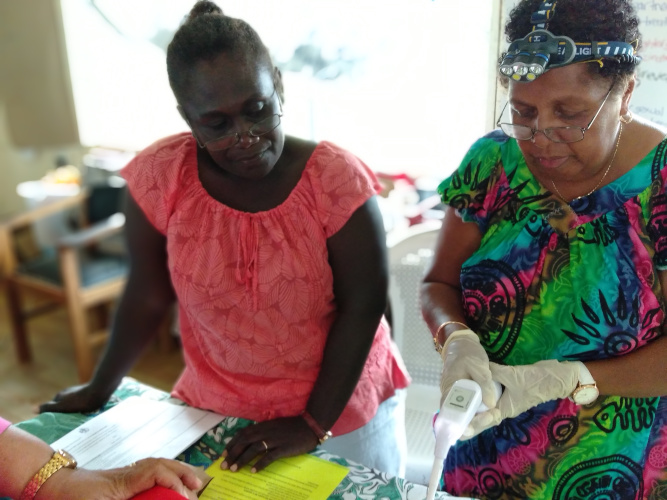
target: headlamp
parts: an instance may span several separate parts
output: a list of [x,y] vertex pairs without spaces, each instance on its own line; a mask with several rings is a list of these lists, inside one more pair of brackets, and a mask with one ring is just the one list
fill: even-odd
[[548,22],[553,16],[557,2],[543,2],[538,11],[531,16],[533,31],[521,39],[513,41],[506,52],[501,57],[499,68],[499,73],[516,81],[529,82],[534,80],[550,69],[573,63],[594,60],[599,61],[601,65],[603,58],[615,58],[622,62],[630,60],[637,62],[641,59],[634,55],[634,49],[631,44],[623,42],[575,42],[567,36],[556,36],[548,30]]
[[552,67],[560,66],[570,63],[575,57],[576,45],[569,37],[563,36],[558,37],[546,30],[535,30],[525,37],[514,41],[503,56],[499,70],[503,75],[508,76],[517,81],[532,81]]

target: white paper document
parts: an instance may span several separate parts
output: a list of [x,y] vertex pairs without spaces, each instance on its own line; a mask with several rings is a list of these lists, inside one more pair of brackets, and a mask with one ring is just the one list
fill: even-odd
[[55,449],[64,449],[74,456],[80,466],[92,469],[108,469],[125,466],[140,459],[149,457],[173,459],[192,444],[198,440],[210,429],[222,421],[224,417],[215,413],[186,406],[135,397],[128,398],[109,410],[93,418],[50,445]]

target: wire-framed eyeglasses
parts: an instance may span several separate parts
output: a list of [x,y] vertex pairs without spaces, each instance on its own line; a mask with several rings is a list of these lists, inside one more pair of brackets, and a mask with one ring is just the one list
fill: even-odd
[[601,111],[613,89],[612,85],[597,111],[587,126],[583,128],[575,126],[551,127],[543,129],[534,129],[528,126],[502,122],[500,120],[510,102],[507,101],[501,113],[496,125],[502,129],[504,133],[513,138],[524,141],[533,139],[535,135],[539,132],[543,133],[550,140],[557,143],[569,143],[578,142],[584,139],[585,133],[592,125]]
[[199,146],[210,151],[222,151],[230,148],[234,146],[239,142],[242,135],[247,134],[251,137],[259,137],[269,133],[275,129],[280,125],[282,113],[276,113],[261,120],[250,126],[247,130],[224,135],[214,139],[207,141]]

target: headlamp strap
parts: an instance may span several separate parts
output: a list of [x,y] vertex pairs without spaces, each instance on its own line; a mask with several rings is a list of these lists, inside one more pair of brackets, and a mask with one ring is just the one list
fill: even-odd
[[542,2],[539,7],[538,10],[531,15],[531,19],[530,21],[533,26],[533,31],[538,30],[548,30],[549,20],[553,17],[555,10],[557,2],[553,1],[554,2]]
[[[573,62],[579,62],[593,59],[596,60],[606,58],[618,58],[622,61],[627,58],[634,55],[634,48],[631,44],[624,42],[615,42],[617,41],[607,42],[594,41],[590,42],[575,42],[575,56]],[[639,57],[634,57],[639,60]]]
[[556,36],[548,30],[548,26],[554,15],[557,1],[541,2],[538,10],[531,15],[532,31],[522,39],[514,40],[501,56],[499,69],[500,73],[511,78],[516,81],[532,81],[549,69],[563,66],[573,63],[592,61],[598,62],[602,68],[603,59],[614,59],[620,63],[632,63],[636,64],[642,59],[634,55],[636,42],[631,43],[611,41],[576,42],[566,36]]

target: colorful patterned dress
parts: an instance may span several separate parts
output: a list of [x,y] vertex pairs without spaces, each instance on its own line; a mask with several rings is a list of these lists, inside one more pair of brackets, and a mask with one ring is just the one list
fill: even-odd
[[[480,248],[462,265],[461,280],[465,315],[493,361],[510,365],[528,364],[547,359],[587,361],[617,357],[633,352],[661,336],[665,315],[665,303],[657,271],[667,269],[667,138],[630,171],[587,197],[565,203],[538,183],[529,171],[515,140],[496,130],[474,144],[455,173],[438,187],[444,202],[457,209],[465,221],[477,222],[482,234]],[[555,499],[667,499],[667,397],[641,398],[603,396],[591,405],[579,407],[567,399],[546,402],[450,449],[442,478],[449,493],[486,499],[508,498]]]

